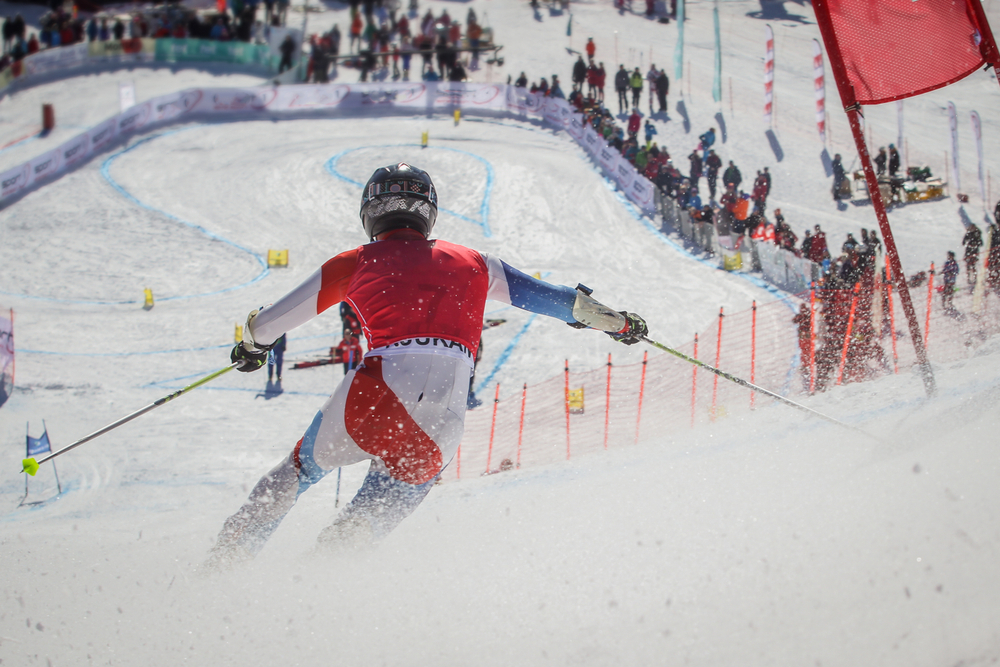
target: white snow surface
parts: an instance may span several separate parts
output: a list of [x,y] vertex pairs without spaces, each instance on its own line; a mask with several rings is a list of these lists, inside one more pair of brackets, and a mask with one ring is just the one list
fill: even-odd
[[[443,484],[376,550],[322,558],[312,554],[315,536],[337,514],[335,474],[304,495],[254,563],[207,578],[197,571],[225,518],[237,509],[259,477],[290,450],[343,372],[337,367],[285,372],[285,393],[265,400],[263,374],[229,374],[57,459],[62,496],[21,508],[24,423],[38,436],[44,420],[55,447],[63,446],[226,364],[236,322],[304,279],[328,257],[365,241],[357,216],[360,182],[379,165],[406,160],[433,173],[443,208],[435,235],[497,254],[511,264],[561,284],[585,283],[601,301],[645,315],[653,337],[678,346],[711,323],[721,305],[735,312],[776,298],[753,281],[712,268],[641,220],[566,134],[538,124],[505,119],[394,117],[189,124],[138,136],[0,210],[0,306],[14,308],[17,351],[16,392],[0,410],[0,665],[54,665],[985,665],[1000,661],[1000,533],[996,403],[1000,398],[1000,340],[988,340],[959,362],[935,366],[938,394],[928,399],[915,371],[800,399],[809,406],[875,434],[872,440],[777,404],[690,430],[684,425],[636,444],[624,433],[607,452],[553,465]],[[814,120],[811,40],[820,37],[808,4],[721,2],[725,100],[712,103],[712,2],[688,3],[684,81],[673,77],[676,28],[612,9],[610,0],[572,1],[573,36],[566,37],[567,14],[531,10],[526,0],[421,1],[462,21],[470,6],[495,29],[506,65],[472,73],[476,81],[559,75],[568,90],[573,55],[591,35],[611,78],[618,62],[647,69],[651,58],[671,76],[670,121],[658,120],[659,140],[684,170],[699,133],[725,119],[717,151],[740,166],[747,181],[766,164],[775,178],[769,208],[781,207],[797,233],[820,222],[835,249],[847,233],[877,226],[871,206],[839,208],[831,201]],[[119,81],[134,80],[138,101],[173,90],[204,85],[265,85],[265,79],[213,70],[139,69],[76,76],[23,90],[0,100],[0,145],[32,133],[43,102],[54,102],[60,131],[0,150],[3,167],[14,165],[117,112]],[[965,213],[980,226],[991,205],[979,196],[969,111],[982,115],[987,169],[1000,167],[1000,90],[993,75],[981,71],[956,85],[904,103],[910,161],[944,173],[948,99],[959,107]],[[511,389],[559,375],[565,358],[577,369],[640,361],[643,351],[539,317],[492,379]],[[961,250],[962,222],[955,199],[906,206],[889,214],[908,274]],[[761,121],[764,23],[775,30],[777,161]],[[286,363],[337,343],[340,323],[332,311],[290,334]],[[527,315],[490,303],[486,311],[509,322],[485,333],[483,368],[492,368]],[[856,154],[828,78],[829,153]],[[874,147],[896,141],[895,106],[866,108]],[[309,15],[310,31],[348,22],[345,3]],[[30,502],[54,495],[50,464],[31,483]],[[256,256],[288,248],[291,267],[264,272]],[[341,508],[366,473],[357,465],[342,473]],[[151,311],[141,308],[144,287],[158,299]],[[489,237],[478,223],[487,198]]]

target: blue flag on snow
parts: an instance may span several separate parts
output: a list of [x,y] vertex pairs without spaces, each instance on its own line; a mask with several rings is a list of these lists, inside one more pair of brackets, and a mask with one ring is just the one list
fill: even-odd
[[567,36],[571,36],[572,34],[572,15],[570,14],[567,26],[567,28],[566,32]]
[[27,435],[27,457],[34,457],[40,454],[51,452],[51,447],[48,435],[46,430],[40,438],[34,438]]

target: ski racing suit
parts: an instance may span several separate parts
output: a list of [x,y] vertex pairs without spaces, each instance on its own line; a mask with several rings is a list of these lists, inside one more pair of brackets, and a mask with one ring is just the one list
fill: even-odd
[[485,300],[491,299],[577,325],[573,306],[582,298],[596,304],[572,288],[552,285],[524,274],[488,254],[440,240],[428,240],[416,231],[400,229],[379,240],[337,255],[285,296],[249,316],[244,338],[249,343],[263,346],[345,300],[359,316],[369,349],[360,367],[348,372],[288,456],[260,480],[241,509],[226,521],[213,554],[216,558],[244,560],[255,556],[300,495],[335,468],[371,460],[370,471],[353,500],[319,536],[319,546],[337,547],[368,544],[385,536],[413,511],[454,456],[462,439],[469,386],[482,329]]

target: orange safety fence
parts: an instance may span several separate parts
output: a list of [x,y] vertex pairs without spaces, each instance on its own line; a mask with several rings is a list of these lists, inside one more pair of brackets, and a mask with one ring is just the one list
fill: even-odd
[[[562,375],[531,386],[496,388],[493,404],[467,413],[465,433],[457,457],[441,476],[446,481],[519,467],[549,464],[665,435],[741,414],[774,401],[668,354],[650,354],[639,364],[615,365],[610,354],[606,363],[590,370],[567,369]],[[815,314],[808,315],[812,296],[808,292],[736,313],[724,312],[690,342],[675,349],[781,395],[792,397],[830,389],[836,384],[861,381],[908,369],[917,361],[907,324],[893,315],[901,312],[897,293],[870,272],[861,280],[860,289],[815,289]],[[911,286],[924,335],[929,337],[928,355],[933,365],[965,358],[989,336],[1000,331],[1000,301],[995,294],[973,293],[964,288],[946,300],[931,281]],[[802,328],[792,320],[803,303],[807,314]]]

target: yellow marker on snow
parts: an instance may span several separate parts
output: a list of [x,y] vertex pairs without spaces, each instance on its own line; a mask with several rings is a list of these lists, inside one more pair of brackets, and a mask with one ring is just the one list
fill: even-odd
[[424,131],[421,136],[421,147],[425,149],[428,145],[429,134],[428,131]]
[[144,298],[145,302],[144,305],[144,309],[149,310],[154,306],[154,300],[152,291],[148,287],[144,291]]
[[460,121],[461,117],[461,110],[459,109],[455,109],[454,112],[454,119],[455,125],[458,125]]

